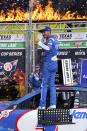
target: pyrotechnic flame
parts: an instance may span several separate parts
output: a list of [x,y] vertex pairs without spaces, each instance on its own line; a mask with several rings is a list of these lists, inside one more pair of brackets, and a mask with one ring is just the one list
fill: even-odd
[[[32,20],[35,21],[50,21],[54,20],[52,21],[65,20],[69,20],[78,19],[76,20],[81,19],[87,19],[87,16],[83,15],[85,16],[81,16],[76,12],[71,13],[71,11],[67,11],[64,15],[61,15],[57,9],[55,12],[52,6],[52,2],[50,1],[48,1],[48,5],[43,9],[41,4],[39,3],[37,3],[36,8],[32,10]],[[14,9],[8,11],[6,15],[4,11],[5,10],[1,10],[0,17],[0,22],[7,21],[5,22],[12,21],[12,22],[19,21],[23,21],[21,22],[28,21],[29,19],[29,10],[26,11],[26,12],[21,8],[23,7],[17,7],[16,10]]]

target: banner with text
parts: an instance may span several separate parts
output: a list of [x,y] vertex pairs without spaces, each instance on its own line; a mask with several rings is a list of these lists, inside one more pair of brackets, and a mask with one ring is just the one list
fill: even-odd
[[[0,86],[5,88],[6,90],[8,87],[9,92],[8,96],[16,98],[16,97],[20,97],[24,96],[25,92],[25,39],[24,34],[0,34]],[[13,94],[12,92],[14,91],[15,93]]]

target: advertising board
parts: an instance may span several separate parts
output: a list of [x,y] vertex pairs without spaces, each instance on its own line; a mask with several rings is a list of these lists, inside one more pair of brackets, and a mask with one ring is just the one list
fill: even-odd
[[[5,94],[6,96],[4,97],[12,97],[16,98],[17,96],[20,97],[21,97],[25,95],[25,41],[24,34],[0,34],[0,86],[2,91],[5,90],[6,94]],[[14,91],[15,93],[13,94],[12,92]]]

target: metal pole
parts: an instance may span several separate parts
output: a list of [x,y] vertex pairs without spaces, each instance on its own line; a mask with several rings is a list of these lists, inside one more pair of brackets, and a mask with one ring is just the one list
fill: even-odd
[[[26,74],[25,78],[27,79],[25,79],[26,83],[25,81],[26,85],[26,95],[28,92],[28,87],[29,89],[28,85],[29,87],[28,83],[29,75],[32,71],[32,9],[31,0],[29,2],[29,41],[28,38],[28,24],[26,24],[26,31],[27,29],[26,34]],[[29,43],[28,44],[28,42],[29,42]]]
[[29,73],[33,72],[32,71],[32,7],[31,0],[29,2]]
[[33,31],[33,73],[35,70],[35,31]]
[[26,62],[25,71],[26,71],[25,75],[26,73],[25,78],[25,82],[26,90],[26,94],[30,91],[27,89],[29,89],[28,85],[29,86],[28,82],[29,76],[29,35],[28,28],[28,24],[25,25],[26,29],[25,39],[26,37],[25,42],[26,40]]

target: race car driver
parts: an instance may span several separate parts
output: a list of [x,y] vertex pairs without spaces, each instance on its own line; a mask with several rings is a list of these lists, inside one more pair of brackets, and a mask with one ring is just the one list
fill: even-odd
[[38,45],[42,47],[44,50],[44,58],[43,73],[42,85],[41,92],[40,107],[38,108],[44,109],[46,108],[46,104],[47,90],[47,85],[48,85],[50,92],[50,105],[49,109],[56,108],[56,94],[55,81],[55,77],[58,66],[57,61],[57,55],[59,47],[59,44],[57,38],[53,35],[51,35],[51,28],[49,26],[45,26],[43,29],[39,30],[40,34],[41,32],[43,36],[46,40],[46,43],[42,43],[39,39],[37,39],[38,43]]

